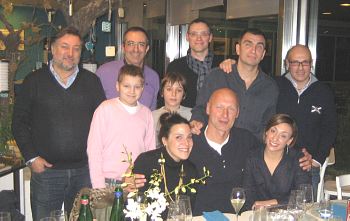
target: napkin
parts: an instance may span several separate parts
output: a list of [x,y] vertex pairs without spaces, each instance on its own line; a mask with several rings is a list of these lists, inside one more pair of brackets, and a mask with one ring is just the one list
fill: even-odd
[[334,203],[333,205],[332,203],[333,214],[342,218],[342,220],[346,220],[346,205],[342,204]]
[[207,221],[229,221],[229,219],[221,212],[217,210],[210,212],[203,212],[203,215],[206,220]]

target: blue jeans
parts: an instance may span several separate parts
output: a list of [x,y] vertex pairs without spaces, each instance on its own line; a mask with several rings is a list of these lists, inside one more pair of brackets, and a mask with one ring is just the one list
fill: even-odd
[[88,165],[84,166],[86,167],[75,169],[65,169],[61,170],[55,169],[47,169],[41,173],[36,173],[32,172],[31,181],[31,204],[33,220],[35,221],[39,221],[41,218],[49,216],[51,211],[61,209],[63,201],[65,208],[69,216],[76,194],[84,187],[91,187]]
[[320,167],[312,167],[311,169],[312,179],[312,183],[313,191],[314,201],[318,200],[317,199],[317,193],[318,185],[320,181]]

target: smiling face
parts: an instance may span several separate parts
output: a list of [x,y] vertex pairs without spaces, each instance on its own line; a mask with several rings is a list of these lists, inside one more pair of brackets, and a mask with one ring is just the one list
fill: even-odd
[[81,53],[81,42],[79,37],[71,34],[65,34],[54,42],[51,47],[51,49],[53,57],[53,65],[54,69],[58,72],[62,71],[63,72],[73,72],[74,70],[77,66],[79,62]]
[[287,67],[293,79],[297,84],[300,88],[304,87],[307,82],[309,81],[311,70],[311,65],[312,61],[311,54],[310,50],[306,47],[302,45],[298,45],[294,47],[293,47],[289,53],[286,62]]
[[180,104],[183,99],[184,93],[184,89],[180,82],[174,82],[172,85],[171,82],[167,82],[163,89],[163,93],[165,105],[165,107],[171,110],[177,110],[180,106]]
[[189,125],[184,123],[179,123],[181,124],[176,124],[171,127],[168,137],[163,137],[162,140],[163,144],[165,147],[168,153],[172,158],[174,161],[178,162],[181,160],[187,160],[191,152],[193,144],[191,130]]
[[289,124],[285,123],[281,123],[274,126],[273,126],[266,131],[265,136],[266,150],[273,152],[283,152],[286,147],[286,146],[291,144],[293,140],[292,133],[293,133],[292,128]]
[[129,106],[136,106],[138,100],[141,96],[143,89],[143,79],[138,76],[124,75],[120,82],[117,82],[116,86],[117,90],[119,93],[119,98],[121,102]]
[[208,53],[208,50],[209,44],[212,40],[212,35],[210,32],[209,28],[205,23],[199,22],[198,23],[194,23],[190,26],[188,31],[186,35],[186,38],[189,43],[190,49],[191,47],[191,52],[200,53]]
[[229,133],[230,129],[232,128],[235,121],[239,114],[239,109],[238,100],[235,94],[229,89],[225,88],[226,89],[220,89],[214,92],[211,97],[207,105],[206,111],[209,116],[208,125],[208,129],[214,129],[221,132],[225,133]]
[[141,67],[143,66],[144,59],[149,49],[149,46],[147,42],[147,37],[143,32],[139,31],[129,31],[125,36],[123,47],[124,57],[127,63],[130,64]]
[[248,32],[243,35],[243,36],[239,43],[239,44],[236,45],[236,51],[239,56],[239,58],[238,62],[243,64],[246,65],[255,67],[258,66],[261,61],[264,57],[266,51],[265,50],[265,46],[266,44],[264,36],[260,35],[256,35]]

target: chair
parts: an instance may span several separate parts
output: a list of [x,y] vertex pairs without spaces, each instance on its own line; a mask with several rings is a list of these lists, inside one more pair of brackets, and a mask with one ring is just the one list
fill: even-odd
[[332,195],[337,196],[336,187],[335,181],[328,181],[324,182],[324,177],[327,166],[334,165],[335,163],[335,152],[334,148],[335,147],[331,148],[329,155],[326,159],[325,163],[322,166],[320,172],[320,183],[318,184],[317,201],[318,202],[319,202],[324,198],[329,199],[329,196]]
[[342,200],[342,198],[343,196],[350,197],[350,174],[346,174],[346,175],[337,176],[336,178],[336,182],[337,196],[338,200]]
[[325,172],[329,162],[329,157],[327,157],[320,170],[320,181],[318,185],[317,192],[317,202],[319,202],[323,199],[324,193],[324,178]]

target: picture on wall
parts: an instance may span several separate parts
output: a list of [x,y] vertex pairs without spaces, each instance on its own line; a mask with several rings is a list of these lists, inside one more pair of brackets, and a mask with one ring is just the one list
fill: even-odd
[[236,50],[236,44],[238,44],[239,40],[239,38],[232,38],[231,41],[231,51],[232,55],[237,55]]
[[[18,49],[19,50],[24,50],[24,32],[23,30],[20,34],[20,41],[23,42],[19,44]],[[9,33],[10,32],[6,29],[0,29],[0,33],[1,31],[2,35],[7,36]],[[6,47],[3,41],[1,39],[0,42],[0,50],[5,50],[6,48]]]
[[212,44],[211,43],[212,50],[215,55],[227,55],[229,50],[229,38],[221,37],[213,37]]

